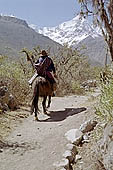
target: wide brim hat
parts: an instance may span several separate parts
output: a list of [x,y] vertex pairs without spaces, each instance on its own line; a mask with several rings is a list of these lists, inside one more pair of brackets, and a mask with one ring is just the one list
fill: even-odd
[[40,53],[41,55],[46,56],[48,55],[46,51],[44,50],[43,49]]

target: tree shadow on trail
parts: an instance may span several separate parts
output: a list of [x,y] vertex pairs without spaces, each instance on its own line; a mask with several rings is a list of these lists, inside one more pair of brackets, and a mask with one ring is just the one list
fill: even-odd
[[50,113],[46,115],[50,116],[51,117],[45,120],[39,120],[42,122],[49,122],[58,121],[62,121],[68,117],[68,116],[72,116],[76,114],[80,113],[86,110],[86,108],[84,107],[80,107],[82,108],[65,108],[65,110],[61,111],[50,111]]

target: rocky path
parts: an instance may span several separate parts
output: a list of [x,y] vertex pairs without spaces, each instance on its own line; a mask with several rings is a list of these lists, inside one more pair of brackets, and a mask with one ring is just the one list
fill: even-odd
[[[93,117],[92,110],[93,105],[94,101],[92,99],[96,97],[92,93],[92,97],[91,95],[87,96],[80,96],[58,97],[54,97],[52,100],[52,104],[50,110],[49,108],[50,114],[49,116],[41,114],[39,116],[40,121],[36,122],[37,121],[33,121],[34,117],[34,115],[30,115],[28,118],[24,119],[22,123],[17,126],[10,134],[7,138],[8,143],[9,147],[3,149],[0,153],[0,170],[54,170],[57,168],[52,165],[61,159],[63,154],[65,150],[66,145],[68,142],[66,138],[65,137],[65,133],[69,130],[75,128],[79,128],[81,124],[92,117]],[[22,110],[21,115],[23,111]]]

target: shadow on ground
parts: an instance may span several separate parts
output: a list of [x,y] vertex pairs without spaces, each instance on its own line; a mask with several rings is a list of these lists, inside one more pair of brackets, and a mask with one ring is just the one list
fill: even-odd
[[49,122],[58,121],[62,121],[68,117],[68,116],[72,116],[76,114],[80,113],[86,110],[86,108],[84,107],[80,107],[82,108],[65,108],[65,110],[61,111],[52,111],[48,114],[47,115],[51,118],[49,118],[45,120],[39,120],[42,122]]

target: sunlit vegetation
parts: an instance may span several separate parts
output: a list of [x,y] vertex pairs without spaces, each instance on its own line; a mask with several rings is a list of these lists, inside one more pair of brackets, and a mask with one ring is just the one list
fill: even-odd
[[96,114],[100,117],[105,121],[112,121],[113,119],[113,65],[112,65],[108,67],[104,70],[104,77],[102,77],[100,85],[101,93],[98,105],[96,108]]
[[[85,92],[83,88],[81,88],[81,84],[85,81],[92,79],[96,79],[98,76],[99,72],[98,68],[94,67],[96,68],[90,66],[87,61],[87,57],[82,56],[77,49],[72,50],[74,49],[69,48],[65,45],[64,47],[60,48],[57,54],[51,55],[50,56],[53,60],[55,65],[58,78],[56,95],[59,96],[67,95],[72,94],[82,94]],[[12,61],[8,59],[8,57],[1,56],[0,61],[0,77],[1,83],[0,81],[0,86],[5,85],[6,85],[11,93],[15,96],[19,103],[25,103],[26,99],[28,99],[28,97],[31,91],[30,87],[29,89],[28,81],[32,76],[35,70],[33,70],[30,60],[31,59],[36,61],[39,57],[40,48],[38,47],[37,47],[32,50],[26,49],[22,49],[21,58],[17,61]],[[27,55],[22,52],[26,52],[28,54],[27,58],[26,56]],[[49,48],[48,51],[48,55],[50,51],[50,49]],[[29,59],[28,59],[28,55],[29,57]]]
[[27,84],[28,79],[29,75],[31,75],[30,67],[28,70],[28,65],[27,67],[26,63],[21,62],[21,59],[20,62],[12,61],[7,58],[2,56],[0,62],[0,86],[4,86],[4,85],[8,87],[9,92],[16,98],[19,103],[25,102],[24,101],[26,97],[29,92],[29,88]]

